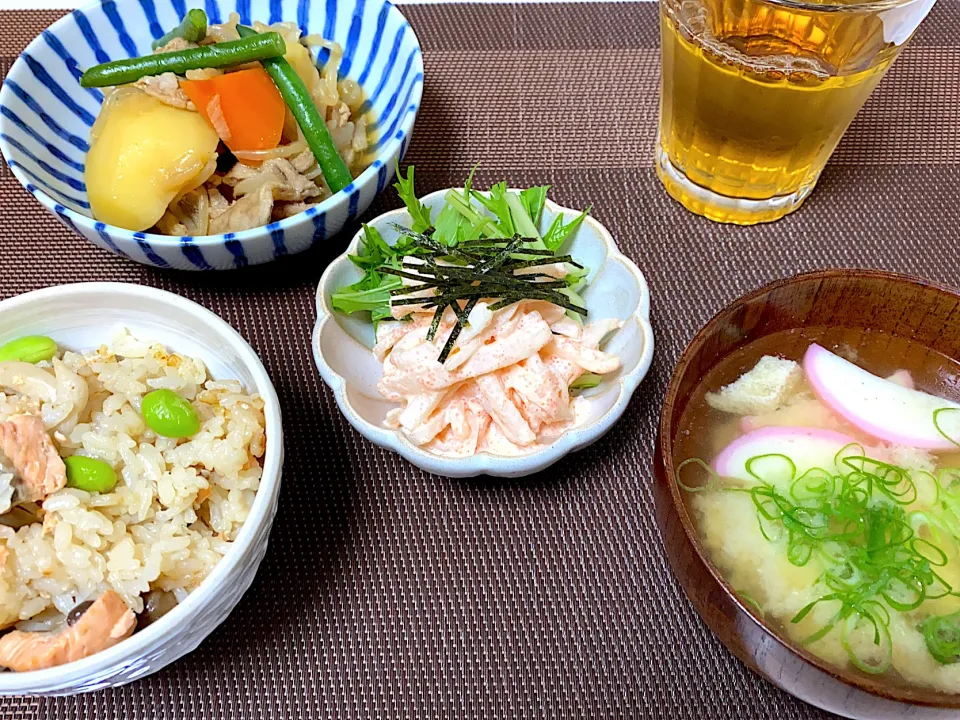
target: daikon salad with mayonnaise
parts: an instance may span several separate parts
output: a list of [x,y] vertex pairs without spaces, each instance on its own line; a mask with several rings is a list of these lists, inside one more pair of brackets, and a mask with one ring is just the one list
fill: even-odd
[[407,209],[410,223],[396,226],[399,237],[389,245],[375,227],[364,226],[360,251],[350,259],[364,274],[361,280],[332,294],[332,308],[342,313],[367,312],[377,329],[373,352],[383,366],[377,390],[397,406],[386,415],[385,424],[425,449],[444,456],[465,457],[484,452],[499,455],[523,455],[545,446],[581,422],[590,399],[580,394],[620,368],[620,358],[601,349],[606,339],[623,325],[616,317],[586,322],[588,311],[580,293],[586,284],[589,270],[564,251],[590,210],[568,219],[560,212],[547,224],[544,211],[548,186],[511,191],[503,181],[484,193],[472,189],[472,172],[463,189],[450,190],[436,216],[415,196],[413,166],[405,178],[398,170],[397,190]]

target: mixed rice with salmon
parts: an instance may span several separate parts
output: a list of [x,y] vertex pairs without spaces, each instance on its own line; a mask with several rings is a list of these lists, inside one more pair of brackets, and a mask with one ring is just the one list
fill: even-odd
[[[0,348],[0,473],[0,627],[8,631],[0,637],[0,667],[20,671],[50,667],[85,657],[115,644],[162,616],[197,587],[226,553],[250,512],[259,485],[266,440],[262,398],[247,393],[238,380],[211,380],[202,360],[180,355],[122,332],[110,343],[86,354],[60,349],[49,338],[25,337]],[[36,347],[43,340],[49,348],[42,360],[19,348]]]

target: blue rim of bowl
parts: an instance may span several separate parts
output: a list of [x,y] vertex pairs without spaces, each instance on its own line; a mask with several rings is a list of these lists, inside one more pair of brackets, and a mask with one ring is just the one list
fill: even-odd
[[[24,188],[51,212],[58,216],[80,235],[80,227],[96,234],[112,247],[114,243],[113,237],[136,244],[148,242],[163,248],[179,248],[187,241],[196,248],[240,242],[297,226],[305,219],[323,215],[347,199],[353,209],[357,206],[362,186],[377,176],[377,196],[385,189],[389,170],[382,159],[391,157],[396,150],[398,164],[402,156],[404,143],[411,135],[416,116],[422,100],[424,73],[422,46],[412,26],[391,0],[383,0],[390,8],[389,12],[398,14],[411,34],[415,47],[413,55],[415,74],[399,126],[379,149],[377,155],[368,167],[346,187],[305,211],[264,226],[238,232],[184,238],[140,231],[132,231],[102,222],[66,207],[49,195],[26,176],[15,161],[10,160],[10,148],[4,135],[0,134],[0,150],[8,168]],[[30,42],[23,52],[28,53],[41,43],[44,33],[55,31],[61,24],[65,25],[75,16],[73,11],[56,21]],[[10,77],[14,66],[23,61],[21,53],[7,74],[0,91],[8,91],[6,79]],[[95,0],[77,9],[81,12],[101,6],[100,0]]]

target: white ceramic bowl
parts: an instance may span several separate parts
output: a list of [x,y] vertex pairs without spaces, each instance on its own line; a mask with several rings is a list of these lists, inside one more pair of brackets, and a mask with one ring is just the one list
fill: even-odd
[[157,671],[196,648],[230,613],[250,585],[264,555],[277,504],[283,456],[283,442],[279,402],[269,376],[253,349],[237,332],[215,314],[193,302],[161,290],[121,283],[87,283],[61,286],[35,291],[0,302],[0,344],[27,333],[51,336],[61,347],[86,351],[110,340],[114,330],[124,326],[136,336],[161,342],[171,350],[202,358],[214,378],[238,378],[248,390],[264,397],[267,441],[262,480],[251,512],[231,548],[206,579],[183,602],[158,621],[111,648],[87,658],[55,668],[21,673],[0,673],[0,695],[71,694],[124,684]]
[[[0,150],[14,176],[59,221],[102,249],[150,266],[188,270],[226,269],[262,263],[306,249],[335,235],[342,227],[367,209],[373,198],[385,188],[408,147],[422,92],[423,64],[419,42],[410,24],[389,0],[217,0],[110,0],[96,1],[66,15],[37,37],[13,64],[0,91]],[[212,23],[225,21],[229,14],[237,11],[243,21],[296,21],[304,34],[320,34],[345,48],[340,73],[357,81],[364,90],[376,123],[372,162],[349,186],[306,211],[260,228],[226,234],[181,238],[127,230],[92,219],[83,168],[91,129],[103,98],[100,90],[81,88],[78,68],[86,69],[101,62],[151,53],[151,41],[179,23],[186,7],[204,7]]]
[[[375,339],[372,323],[358,314],[347,316],[331,310],[330,295],[343,286],[357,281],[362,276],[347,255],[357,253],[363,231],[354,236],[347,251],[332,262],[322,276],[317,290],[317,319],[312,342],[316,363],[326,384],[334,391],[338,405],[349,422],[369,441],[396,452],[425,471],[450,477],[468,477],[484,474],[509,477],[519,477],[541,471],[570,452],[585,447],[606,433],[623,413],[634,391],[649,370],[655,345],[649,318],[650,298],[647,284],[637,265],[620,253],[610,233],[598,222],[589,216],[569,244],[569,253],[591,270],[584,295],[590,320],[617,317],[626,323],[604,347],[621,358],[622,368],[589,393],[593,401],[590,421],[569,431],[545,448],[522,456],[508,457],[483,453],[467,458],[442,457],[416,446],[397,431],[382,426],[386,414],[394,405],[379,395],[376,386],[383,369],[371,352]],[[403,209],[385,213],[368,224],[376,227],[387,242],[393,244],[399,235],[393,224],[410,225],[410,216]],[[541,222],[545,228],[561,212],[569,221],[580,213],[547,201]],[[423,197],[422,202],[436,212],[444,203],[445,189]]]

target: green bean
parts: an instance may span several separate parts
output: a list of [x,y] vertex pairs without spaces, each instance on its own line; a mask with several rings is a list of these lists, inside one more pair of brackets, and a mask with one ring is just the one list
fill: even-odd
[[183,397],[170,389],[157,389],[145,395],[142,402],[141,413],[148,427],[159,435],[172,438],[182,438],[189,437],[197,433],[200,427],[200,421],[196,411],[191,403]]
[[74,488],[89,492],[104,493],[110,492],[116,485],[118,479],[116,472],[112,466],[106,462],[98,459],[77,455],[64,458],[68,487]]
[[205,39],[207,27],[207,15],[202,9],[190,9],[179,25],[152,43],[152,48],[156,50],[165,46],[175,38],[182,38],[188,42],[197,43]]
[[13,361],[20,361],[34,364],[43,361],[51,359],[57,352],[57,345],[55,341],[45,336],[32,335],[22,337],[12,340],[0,347],[0,362]]
[[134,82],[142,77],[171,72],[182,75],[188,70],[194,69],[230,67],[284,55],[286,48],[285,42],[277,32],[267,32],[254,37],[230,41],[172,52],[108,62],[89,69],[82,75],[80,82],[82,87],[98,87],[122,85]]
[[[326,123],[318,110],[302,80],[292,66],[284,58],[277,57],[260,61],[273,80],[285,102],[293,115],[318,163],[326,182],[332,193],[338,192],[351,183],[353,179],[347,167],[334,144]],[[258,34],[254,29],[237,24],[237,30],[241,37],[247,39],[255,38]]]

